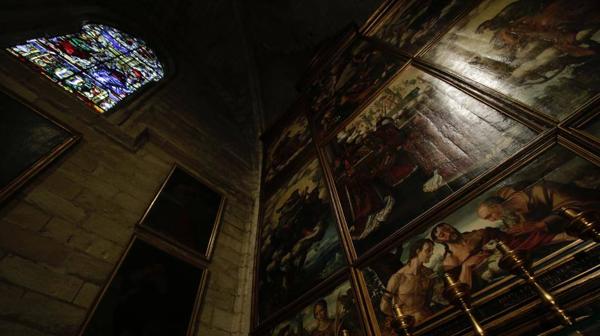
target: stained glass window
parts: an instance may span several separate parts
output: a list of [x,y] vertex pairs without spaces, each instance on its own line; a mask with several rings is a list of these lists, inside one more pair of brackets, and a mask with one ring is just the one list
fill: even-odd
[[163,67],[152,50],[141,40],[108,26],[99,24],[85,24],[78,33],[48,38],[38,38],[29,40],[25,43],[8,48],[9,52],[35,67],[51,80],[78,97],[100,113],[104,112],[110,109],[123,99],[149,83],[159,81],[164,75]]

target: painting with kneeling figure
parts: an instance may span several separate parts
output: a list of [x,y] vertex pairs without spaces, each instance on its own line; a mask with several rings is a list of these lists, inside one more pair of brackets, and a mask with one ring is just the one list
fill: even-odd
[[557,145],[441,220],[432,223],[403,240],[400,245],[392,249],[362,270],[367,282],[373,307],[377,314],[381,331],[389,330],[391,319],[391,304],[398,303],[405,314],[412,315],[418,324],[428,321],[436,312],[449,305],[442,295],[443,287],[442,274],[446,272],[456,279],[469,285],[474,294],[506,277],[507,273],[500,268],[499,261],[502,255],[496,246],[500,240],[512,249],[529,252],[534,262],[562,249],[566,252],[579,244],[576,237],[570,235],[564,230],[570,220],[560,214],[563,207],[593,216],[600,217],[600,167]]

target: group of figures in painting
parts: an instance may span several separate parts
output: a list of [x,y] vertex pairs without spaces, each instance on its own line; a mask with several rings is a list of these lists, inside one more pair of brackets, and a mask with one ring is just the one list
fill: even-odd
[[260,240],[259,292],[261,299],[259,306],[260,312],[264,316],[274,312],[322,280],[336,272],[345,263],[334,219],[330,207],[329,197],[317,160],[312,160],[300,169],[280,188],[266,200],[263,223]]
[[346,281],[327,295],[319,298],[313,303],[306,307],[292,318],[285,321],[276,326],[270,335],[275,336],[336,336],[341,335],[341,330],[346,330],[353,336],[364,335],[360,323],[360,318],[356,309],[356,304],[350,283]]
[[394,231],[449,195],[486,170],[510,156],[530,141],[536,135],[530,129],[471,97],[448,84],[413,67],[408,67],[376,96],[373,102],[369,105],[339,132],[327,148],[330,162],[333,166],[340,196],[352,237],[359,252],[369,248]]
[[[546,151],[521,168],[442,219],[419,228],[399,243],[390,236],[417,218],[433,217],[456,191],[487,181],[485,175],[534,143],[544,127],[563,119],[594,102],[600,91],[598,76],[591,75],[598,69],[600,4],[593,1],[540,0],[400,1],[390,7],[390,15],[384,15],[365,34],[407,55],[417,57],[409,64],[368,38],[354,37],[308,89],[310,104],[307,109],[320,147],[324,152],[324,163],[331,168],[334,191],[351,241],[348,248],[360,257],[378,245],[388,252],[361,267],[383,335],[393,335],[391,306],[399,303],[404,313],[414,316],[419,325],[449,304],[442,296],[444,286],[440,275],[447,273],[470,286],[475,294],[507,276],[499,265],[500,253],[495,246],[500,240],[513,249],[528,251],[536,261],[552,254],[558,256],[576,249],[576,238],[564,232],[567,221],[560,213],[563,207],[600,217],[600,171],[597,165],[558,145]],[[321,236],[324,212],[330,212],[327,194],[294,182],[281,189],[278,201],[267,199],[261,249],[260,301],[261,316],[266,316],[301,295],[302,283],[311,278],[310,284],[321,282],[345,263],[328,263],[325,271],[309,275],[307,264],[323,265],[329,257],[325,249],[341,250],[333,219],[328,217],[331,237]],[[301,316],[278,325],[272,335],[330,335],[322,328],[306,327],[307,315],[323,327],[336,318],[318,301]],[[324,206],[309,222],[300,210],[318,198]],[[477,82],[477,94],[466,93],[463,82],[452,77]],[[585,131],[597,134],[594,122],[589,122]],[[436,71],[446,72],[449,76],[440,76]]]
[[499,266],[501,255],[496,246],[499,241],[506,243],[511,249],[526,251],[538,259],[567,246],[578,239],[567,234],[564,229],[569,220],[560,214],[562,208],[568,208],[600,218],[600,168],[562,148],[558,147],[552,149],[500,183],[443,219],[406,240],[401,247],[379,259],[364,270],[374,305],[378,305],[380,323],[390,336],[391,304],[400,304],[404,313],[414,316],[418,324],[449,303],[441,296],[444,288],[441,273],[448,273],[456,279],[469,285],[473,291],[477,291],[507,275]]

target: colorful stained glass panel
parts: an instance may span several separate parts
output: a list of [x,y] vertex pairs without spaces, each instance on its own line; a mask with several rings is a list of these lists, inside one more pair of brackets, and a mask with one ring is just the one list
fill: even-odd
[[159,81],[164,75],[163,67],[152,50],[148,48],[142,40],[135,38],[112,27],[96,24],[85,24],[79,33],[47,38],[32,39],[23,44],[7,48],[9,52],[18,57],[29,62],[38,69],[46,76],[57,83],[66,90],[75,94],[99,112],[104,112],[113,107],[120,101],[136,91],[151,81]]

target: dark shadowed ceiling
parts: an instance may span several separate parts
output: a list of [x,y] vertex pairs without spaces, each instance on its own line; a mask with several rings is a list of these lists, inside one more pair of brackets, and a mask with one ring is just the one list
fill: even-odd
[[[211,117],[226,130],[237,130],[231,135],[248,144],[256,143],[257,136],[288,108],[297,96],[295,85],[312,57],[319,42],[335,35],[351,23],[362,24],[383,0],[170,0],[81,0],[77,1],[61,0],[52,1],[32,0],[19,1],[7,0],[2,3],[2,10],[18,12],[25,8],[44,19],[39,22],[48,22],[48,17],[75,16],[80,12],[105,12],[108,20],[115,17],[122,28],[163,47],[171,57],[176,67],[176,76],[188,83],[181,93],[181,104],[194,107],[203,118]],[[22,26],[23,30],[35,28]]]
[[352,22],[361,25],[379,5],[383,0],[249,0],[244,2],[243,10],[246,30],[255,56],[260,82],[264,122],[267,127],[293,102],[297,95],[295,85],[314,53],[317,45],[321,42],[335,35]]

